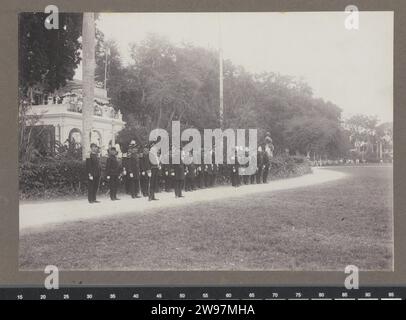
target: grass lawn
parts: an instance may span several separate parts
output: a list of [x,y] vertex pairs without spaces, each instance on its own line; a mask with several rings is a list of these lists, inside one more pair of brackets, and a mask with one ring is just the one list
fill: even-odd
[[346,265],[353,264],[364,270],[392,270],[393,261],[392,166],[328,168],[349,173],[347,178],[314,186],[247,196],[217,201],[199,203],[192,206],[156,210],[113,218],[72,222],[50,227],[38,233],[20,233],[20,266],[22,270],[44,269],[46,265],[52,264],[67,270],[285,270],[343,270]]

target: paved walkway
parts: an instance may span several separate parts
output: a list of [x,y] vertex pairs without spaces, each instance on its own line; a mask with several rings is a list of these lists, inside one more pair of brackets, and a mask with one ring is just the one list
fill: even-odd
[[165,208],[189,205],[193,203],[236,197],[257,193],[275,191],[307,186],[337,180],[346,176],[345,173],[323,168],[313,168],[313,173],[299,177],[272,181],[267,184],[251,185],[247,185],[236,188],[229,186],[222,186],[209,189],[204,189],[193,192],[184,193],[185,198],[175,198],[173,193],[160,193],[156,196],[161,200],[149,202],[146,198],[133,199],[127,195],[121,195],[121,201],[112,201],[108,198],[104,196],[99,196],[100,203],[94,204],[89,204],[86,199],[63,201],[47,201],[35,203],[22,203],[19,208],[20,230],[31,228],[37,228],[51,224],[73,221],[81,221],[89,219],[116,216],[126,214],[132,214],[158,208]]

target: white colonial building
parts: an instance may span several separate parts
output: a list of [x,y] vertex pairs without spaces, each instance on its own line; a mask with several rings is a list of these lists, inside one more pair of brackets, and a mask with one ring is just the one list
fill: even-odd
[[[54,136],[55,141],[65,145],[68,142],[74,143],[80,148],[82,133],[82,85],[81,80],[74,80],[69,82],[65,87],[59,90],[52,95],[46,95],[42,94],[41,89],[36,89],[33,96],[32,107],[28,112],[28,116],[39,115],[39,119],[35,125],[51,126],[55,129]],[[122,115],[120,111],[116,111],[111,105],[106,90],[96,85],[95,90],[94,112],[93,119],[93,129],[91,135],[90,140],[100,146],[102,155],[106,154],[108,147],[112,145],[116,145],[115,138],[118,132],[125,127],[125,123],[122,119]]]

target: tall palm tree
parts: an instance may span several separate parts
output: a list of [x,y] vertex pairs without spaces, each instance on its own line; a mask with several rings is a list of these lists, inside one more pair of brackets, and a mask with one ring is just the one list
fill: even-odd
[[83,103],[82,114],[83,118],[82,143],[82,156],[84,161],[89,156],[90,150],[90,145],[91,133],[93,125],[94,101],[94,84],[95,62],[95,24],[94,13],[86,12],[83,15],[82,38],[82,49],[83,59],[82,63],[83,89]]

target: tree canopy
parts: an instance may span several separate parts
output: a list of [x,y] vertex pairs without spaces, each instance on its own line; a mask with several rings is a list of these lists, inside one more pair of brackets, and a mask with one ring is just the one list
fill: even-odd
[[[114,62],[115,67],[110,69],[112,73],[108,78],[114,76],[114,81],[108,81],[107,88],[112,101],[123,113],[128,125],[121,135],[122,139],[127,140],[132,133],[140,140],[145,140],[150,129],[158,127],[170,129],[171,120],[180,120],[184,127],[194,127],[198,129],[219,127],[219,60],[217,51],[202,48],[186,43],[175,45],[163,37],[151,34],[142,41],[131,45],[132,62],[125,66]],[[287,149],[304,154],[314,154],[335,157],[344,154],[347,148],[348,137],[342,126],[341,109],[332,103],[314,97],[310,86],[301,79],[270,72],[259,74],[251,73],[228,60],[224,62],[224,128],[257,128],[261,140],[266,132],[270,132],[277,150],[281,151]],[[114,60],[120,59],[118,52],[114,50]],[[105,62],[99,62],[103,67]]]
[[81,43],[78,41],[81,35],[82,21],[82,13],[59,13],[59,29],[50,29],[45,28],[44,24],[47,14],[42,12],[37,13],[19,13],[19,85],[22,92],[26,94],[29,88],[35,85],[41,85],[44,91],[52,92],[57,89],[65,85],[67,80],[71,80],[80,61],[80,53]]

